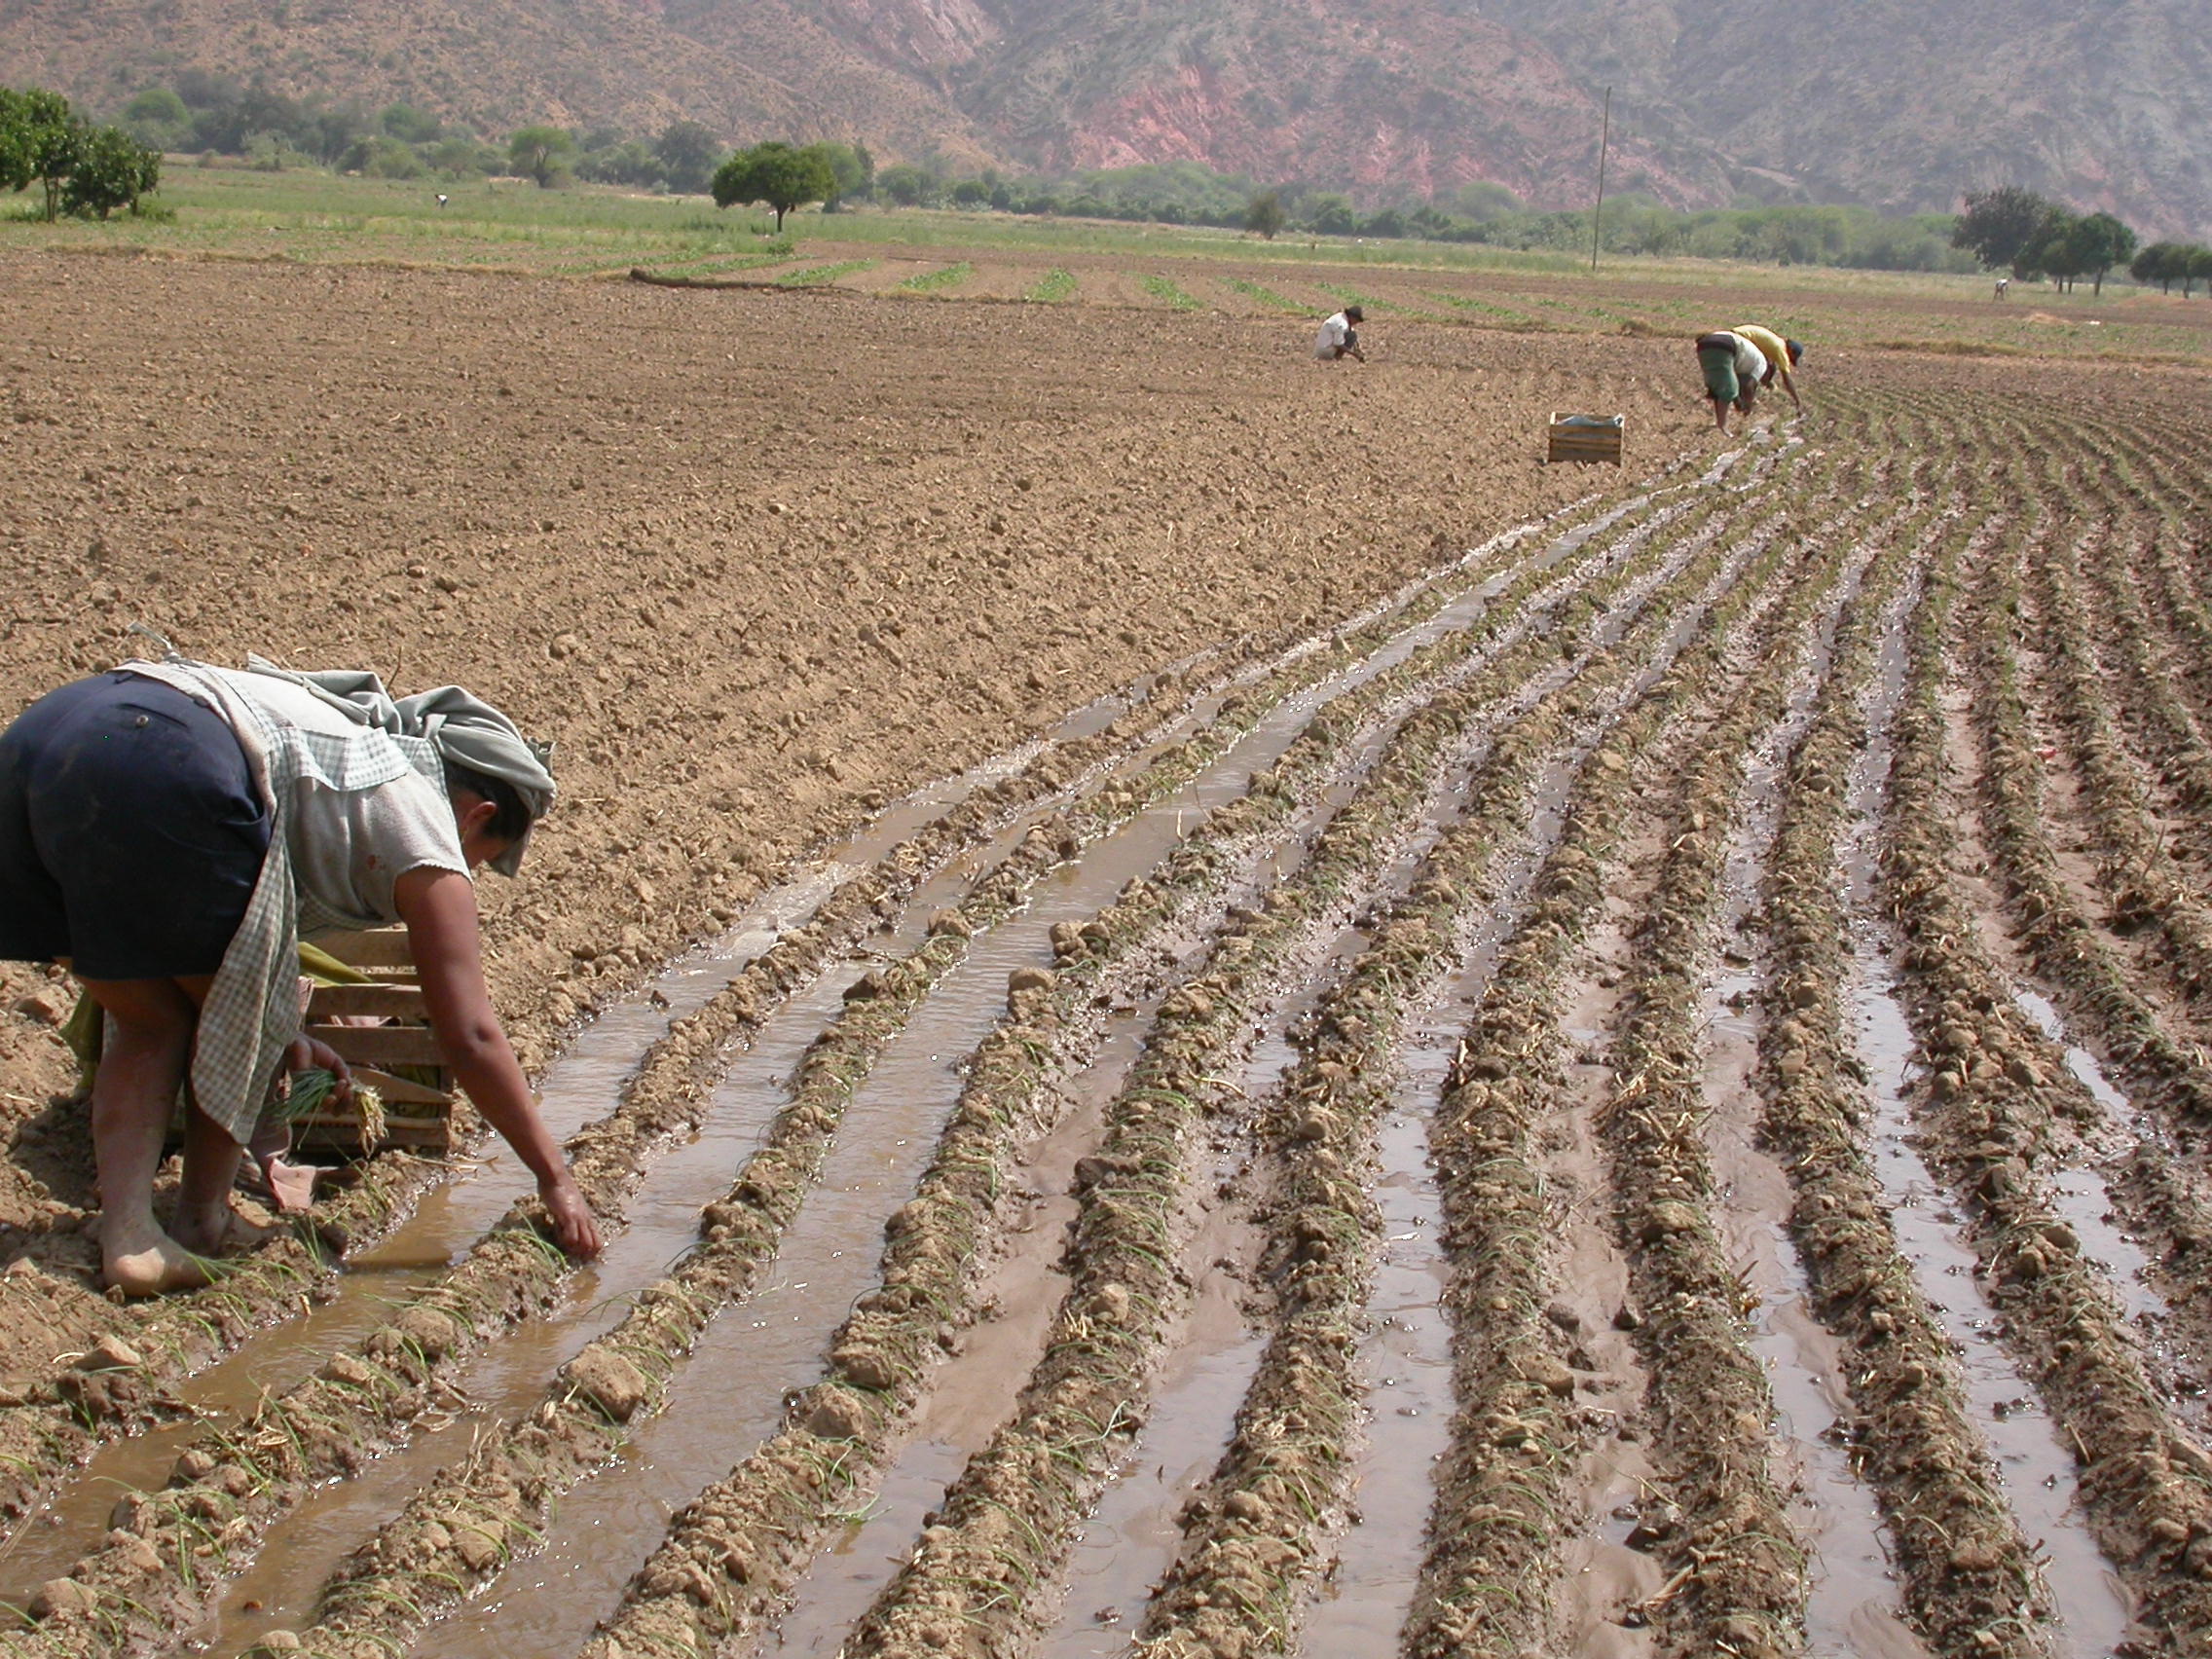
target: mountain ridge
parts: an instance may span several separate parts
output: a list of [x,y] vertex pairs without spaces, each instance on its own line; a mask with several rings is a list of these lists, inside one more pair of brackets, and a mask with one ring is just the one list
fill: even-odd
[[1615,184],[1680,207],[1726,205],[1739,198],[1860,203],[1892,210],[1952,209],[1965,190],[2009,181],[2125,218],[2147,237],[2201,235],[2212,223],[2212,157],[2196,139],[2212,118],[2212,48],[2186,13],[2202,0],[2116,0],[2090,14],[2044,0],[1863,0],[1848,6],[1794,0],[19,0],[0,10],[0,83],[53,85],[100,111],[188,66],[217,69],[285,93],[410,102],[492,135],[539,120],[649,133],[680,116],[703,121],[733,144],[767,137],[865,139],[883,160],[929,155],[957,167],[1051,170],[1183,160],[1270,182],[1307,182],[1369,200],[1436,198],[1478,179],[1502,184],[1537,207],[1588,203],[1603,97],[1613,89]]

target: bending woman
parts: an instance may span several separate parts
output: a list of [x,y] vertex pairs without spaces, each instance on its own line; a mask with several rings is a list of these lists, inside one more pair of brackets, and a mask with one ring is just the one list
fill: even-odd
[[[292,674],[255,658],[242,672],[171,657],[129,664],[49,693],[0,734],[0,958],[67,964],[110,1023],[91,1100],[105,1278],[130,1295],[200,1285],[232,1219],[228,1199],[240,1158],[282,1071],[325,1066],[350,1090],[345,1062],[301,1032],[296,947],[302,936],[404,923],[440,1051],[461,1087],[535,1177],[559,1243],[579,1257],[598,1253],[597,1224],[543,1123],[491,1005],[481,964],[472,871],[485,865],[511,876],[555,790],[544,756],[499,712],[456,686],[394,702],[369,673]],[[156,1222],[151,1198],[170,1108],[190,1077],[181,1192],[171,1230]]]

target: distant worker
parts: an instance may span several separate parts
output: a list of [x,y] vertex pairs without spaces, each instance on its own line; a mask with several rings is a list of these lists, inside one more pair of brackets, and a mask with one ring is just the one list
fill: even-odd
[[449,199],[447,193],[437,193],[436,200],[438,205],[443,208],[448,204]]
[[1738,325],[1730,331],[1751,342],[1769,361],[1766,374],[1759,384],[1763,387],[1773,385],[1778,378],[1784,389],[1790,397],[1794,412],[1801,416],[1804,411],[1794,382],[1792,371],[1803,355],[1803,346],[1793,339],[1786,339],[1773,331],[1759,325]]
[[1716,426],[1724,435],[1727,430],[1727,413],[1732,404],[1741,414],[1750,414],[1759,386],[1768,372],[1767,358],[1754,344],[1732,331],[1716,331],[1698,336],[1695,345],[1709,399],[1713,404]]
[[1993,297],[1998,300],[2004,300],[2009,297],[2009,277],[1998,277],[1995,282]]
[[1314,343],[1313,355],[1316,360],[1335,361],[1349,356],[1364,363],[1366,359],[1359,346],[1355,325],[1364,321],[1363,309],[1357,305],[1351,305],[1331,315],[1321,324]]

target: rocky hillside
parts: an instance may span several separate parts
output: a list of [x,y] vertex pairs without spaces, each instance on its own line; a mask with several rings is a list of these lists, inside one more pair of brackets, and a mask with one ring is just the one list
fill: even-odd
[[2148,234],[2199,237],[2212,230],[2212,49],[2203,0],[2108,0],[2091,7],[2052,0],[1487,0],[1486,16],[1544,41],[1583,85],[1615,84],[1617,113],[1641,131],[1697,133],[1769,177],[1767,189],[1902,209],[1950,210],[1965,188],[2018,182],[2085,209],[2108,208]]
[[2009,180],[2121,215],[2149,234],[2199,236],[2212,229],[2212,58],[2196,0],[2108,0],[2093,9],[2047,0],[20,0],[0,9],[0,82],[55,84],[101,109],[189,64],[265,78],[276,91],[407,99],[494,134],[537,119],[648,131],[682,114],[738,140],[769,135],[865,137],[883,158],[932,153],[967,165],[1047,168],[1185,159],[1268,179],[1318,182],[1364,198],[1447,195],[1455,184],[1493,179],[1543,206],[1587,201],[1601,95],[1613,86],[1618,182],[1679,204],[1720,204],[1739,195],[1945,209],[1969,187]]

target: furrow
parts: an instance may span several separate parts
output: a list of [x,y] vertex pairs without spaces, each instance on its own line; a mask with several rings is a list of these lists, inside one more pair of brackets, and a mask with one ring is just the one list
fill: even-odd
[[1932,813],[1897,810],[1895,802],[1942,799],[1945,782],[1942,649],[1958,581],[1955,552],[1935,571],[1912,630],[1906,696],[1897,722],[1896,786],[1883,853],[1883,895],[1904,940],[1909,1014],[1931,1071],[1928,1160],[1959,1197],[2009,1339],[2079,1456],[2084,1516],[2139,1602],[2139,1621],[2166,1651],[2189,1651],[2212,1635],[2212,1580],[2191,1555],[2194,1540],[2212,1535],[2212,1493],[2198,1472],[2212,1467],[2202,1449],[2182,1433],[2148,1380],[2107,1278],[2084,1255],[2054,1198],[2051,1136],[2096,1113],[2079,1085],[2059,1068],[1982,955],[1947,869],[1947,838]]
[[1855,793],[1878,788],[1887,769],[1891,698],[1875,680],[1878,649],[1902,632],[1902,610],[1917,602],[1917,585],[1899,589],[1906,568],[1894,551],[1868,585],[1867,605],[1849,623],[1816,719],[1790,759],[1782,819],[1767,887],[1764,923],[1772,958],[1764,995],[1777,1006],[1762,1035],[1763,1133],[1792,1181],[1791,1235],[1807,1267],[1820,1316],[1845,1347],[1844,1377],[1857,1417],[1851,1435],[1854,1459],[1880,1495],[1909,1618],[1939,1655],[2043,1654],[2039,1624],[2047,1612],[2033,1554],[2010,1509],[1981,1434],[1970,1418],[1941,1319],[1927,1300],[1888,1215],[1889,1198],[1870,1156],[1864,1065],[1847,1024],[1853,949],[1849,903],[1838,871],[1855,859]]
[[[1296,1065],[1260,1113],[1258,1126],[1274,1170],[1271,1257],[1281,1309],[1275,1333],[1237,1419],[1235,1437],[1214,1481],[1186,1511],[1185,1550],[1151,1605],[1138,1638],[1141,1651],[1182,1656],[1285,1645],[1326,1542],[1312,1519],[1343,1501],[1351,1426],[1362,1399],[1353,1335],[1368,1300],[1374,1272],[1373,1221],[1335,1202],[1340,1171],[1372,1174],[1377,1127],[1391,1101],[1390,1062],[1408,1011],[1433,992],[1456,957],[1480,873],[1509,846],[1547,766],[1577,780],[1600,750],[1625,765],[1634,759],[1607,737],[1623,720],[1638,734],[1659,729],[1645,705],[1667,708],[1696,682],[1745,613],[1770,602],[1795,550],[1780,527],[1764,526],[1738,543],[1748,564],[1722,594],[1711,589],[1638,622],[1638,638],[1576,677],[1572,707],[1553,703],[1502,735],[1468,795],[1481,806],[1448,830],[1425,858],[1410,892],[1372,918],[1368,948],[1319,1009]],[[1568,717],[1592,709],[1581,735],[1568,739]]]
[[[2024,596],[2032,608],[2031,625],[2043,659],[2042,690],[2056,712],[2056,724],[2082,774],[2080,800],[2100,852],[2096,872],[2115,932],[2149,934],[2172,989],[2200,1014],[2212,999],[2212,928],[2201,902],[2174,866],[2162,825],[2153,824],[2149,791],[2113,720],[2101,684],[2104,664],[2089,638],[2072,570],[2092,563],[2116,532],[2110,516],[2099,512],[2068,545],[2046,536],[2028,552],[2026,581],[2011,564],[1987,571],[1988,603],[2017,610]],[[2080,492],[2062,478],[2050,482],[2060,499],[2079,498]]]
[[[1174,1296],[1164,1270],[1189,1161],[1187,1144],[1202,1115],[1229,1109],[1219,1074],[1238,1052],[1255,1011],[1246,1001],[1310,930],[1312,918],[1366,858],[1324,833],[1301,873],[1271,893],[1268,910],[1235,927],[1181,995],[1163,1005],[1161,1028],[1109,1117],[1109,1157],[1129,1172],[1126,1185],[1087,1191],[1071,1257],[1074,1281],[1050,1346],[1016,1416],[951,1488],[939,1520],[925,1530],[914,1559],[880,1598],[847,1648],[858,1654],[942,1637],[965,1618],[979,1621],[982,1641],[998,1649],[1018,1643],[1034,1611],[1003,1607],[993,1583],[1048,1584],[1065,1553],[1069,1533],[1115,1450],[1143,1415],[1143,1380]],[[1407,788],[1401,780],[1384,794],[1402,811]],[[1421,734],[1432,749],[1442,734]]]

